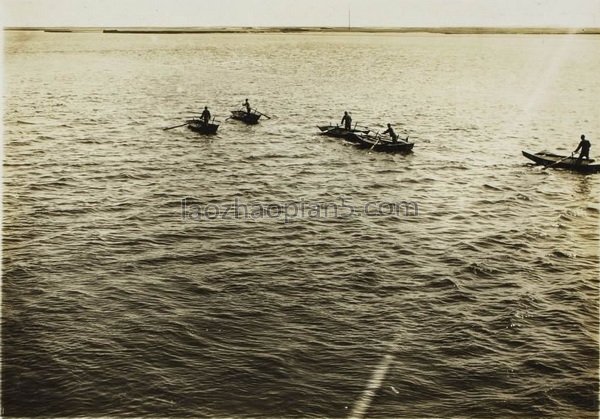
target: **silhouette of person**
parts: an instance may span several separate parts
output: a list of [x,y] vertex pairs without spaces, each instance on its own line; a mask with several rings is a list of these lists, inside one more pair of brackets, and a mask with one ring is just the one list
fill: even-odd
[[246,98],[244,103],[243,104],[243,105],[246,109],[247,113],[251,113],[251,107],[249,103],[247,98]]
[[341,124],[343,124],[345,129],[347,130],[351,130],[351,126],[352,120],[351,116],[349,115],[347,111],[345,111],[341,121]]
[[591,145],[590,141],[585,138],[585,135],[581,134],[580,139],[581,139],[577,148],[573,153],[577,153],[580,149],[581,151],[577,160],[578,163],[582,163],[581,162],[584,156],[588,161],[590,159],[589,154],[589,150],[591,146]]
[[210,120],[211,116],[211,115],[206,105],[201,115],[201,119],[203,120],[205,124],[208,124]]
[[398,139],[398,137],[396,133],[394,131],[390,123],[388,123],[387,126],[388,127],[387,130],[383,131],[382,135],[383,134],[389,134],[393,142],[396,143]]

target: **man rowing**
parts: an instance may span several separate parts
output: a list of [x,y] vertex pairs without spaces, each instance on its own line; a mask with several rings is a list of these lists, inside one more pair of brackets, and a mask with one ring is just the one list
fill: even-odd
[[251,107],[247,98],[246,98],[244,103],[241,105],[244,106],[246,108],[246,112],[249,113],[251,113]]
[[394,131],[390,123],[388,123],[387,126],[388,127],[387,130],[383,131],[382,135],[383,134],[389,134],[391,138],[393,143],[397,143],[398,137],[396,133]]
[[206,105],[201,115],[201,119],[203,120],[205,124],[208,124],[210,120],[211,116],[210,112],[207,107]]
[[580,141],[578,146],[577,149],[572,153],[577,153],[580,149],[581,151],[577,160],[577,163],[581,163],[584,157],[588,160],[590,159],[589,154],[589,150],[591,146],[591,142],[584,137],[586,136],[582,134],[580,137]]
[[346,111],[345,111],[341,121],[341,124],[343,124],[345,129],[347,130],[351,130],[351,127],[352,119],[348,112]]

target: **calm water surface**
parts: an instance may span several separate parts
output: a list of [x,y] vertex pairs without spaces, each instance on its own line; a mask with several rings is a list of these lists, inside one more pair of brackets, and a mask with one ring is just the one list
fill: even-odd
[[[326,417],[597,417],[598,402],[598,300],[600,177],[532,167],[521,155],[521,150],[571,153],[583,132],[592,140],[592,155],[599,156],[600,36],[455,36],[342,34],[168,35],[5,33],[5,78],[2,403],[5,416]],[[343,197],[356,208],[370,202],[418,202],[419,216],[298,217],[288,224],[282,218],[182,220],[180,199],[188,197],[200,204],[337,202]],[[379,130],[388,122],[416,142],[413,155],[370,154],[317,134],[316,124],[338,122],[344,110],[351,111],[355,121]],[[162,131],[207,105],[221,121],[245,98],[271,117],[250,128],[230,120],[222,123],[218,135],[207,139],[183,128]]]

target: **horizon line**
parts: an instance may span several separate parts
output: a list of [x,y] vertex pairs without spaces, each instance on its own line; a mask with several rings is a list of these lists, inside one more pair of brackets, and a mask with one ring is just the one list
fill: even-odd
[[[26,29],[79,28],[100,29],[105,28],[109,29],[130,28],[168,28],[181,29],[204,28],[208,29],[215,28],[236,28],[259,29],[301,28],[314,29],[332,28],[333,29],[348,29],[348,26],[312,25],[271,25],[267,26],[231,25],[190,26],[173,26],[163,25],[159,26],[151,25],[114,26],[102,25],[98,26],[82,25],[84,26],[75,25],[25,26],[13,25],[2,27],[5,29]],[[600,29],[600,27],[590,26],[550,25],[516,25],[512,26],[504,25],[497,26],[489,25],[446,25],[444,26],[352,26],[349,28],[390,29],[443,29],[447,28],[464,29],[478,29],[482,28],[489,29]]]
[[390,26],[356,26],[352,27],[342,26],[72,26],[11,26],[3,27],[3,31],[36,31],[69,33],[86,32],[97,32],[113,34],[201,34],[220,33],[224,34],[247,33],[291,33],[295,32],[316,33],[347,33],[356,32],[379,33],[425,33],[450,34],[558,34],[600,35],[600,27],[541,26],[400,26],[396,27]]

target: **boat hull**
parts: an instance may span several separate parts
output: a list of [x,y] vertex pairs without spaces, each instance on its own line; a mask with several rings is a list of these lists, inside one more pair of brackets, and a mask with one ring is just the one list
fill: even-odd
[[400,153],[411,153],[415,143],[413,143],[402,140],[395,142],[388,140],[365,134],[360,135],[355,135],[356,139],[356,146],[359,148],[368,149],[379,152]]
[[188,129],[200,134],[211,135],[216,134],[217,130],[219,126],[218,124],[210,123],[207,124],[202,121],[198,120],[190,120],[187,125]]
[[231,111],[232,116],[230,117],[233,119],[238,120],[250,125],[257,124],[261,116],[261,114],[255,113],[254,112],[250,113],[240,110],[233,110],[235,111]]
[[535,164],[555,168],[560,168],[583,173],[595,173],[600,172],[600,164],[593,164],[595,160],[583,160],[578,163],[577,158],[573,158],[566,156],[557,155],[552,153],[545,152],[533,153],[522,151],[523,156],[534,162]]
[[338,126],[326,125],[321,126],[317,126],[321,132],[322,135],[338,138],[342,138],[347,140],[351,142],[356,142],[355,135],[360,134],[366,134],[370,131],[368,129],[362,130],[352,129],[348,130],[342,127]]

